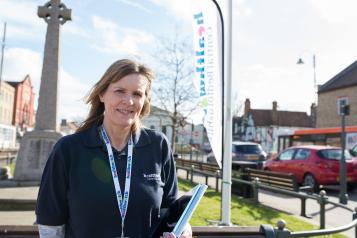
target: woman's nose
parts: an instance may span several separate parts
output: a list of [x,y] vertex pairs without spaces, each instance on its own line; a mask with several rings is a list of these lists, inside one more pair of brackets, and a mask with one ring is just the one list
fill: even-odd
[[131,105],[132,104],[134,103],[134,96],[130,94],[125,94],[124,96],[123,94],[122,100],[123,100],[127,103]]

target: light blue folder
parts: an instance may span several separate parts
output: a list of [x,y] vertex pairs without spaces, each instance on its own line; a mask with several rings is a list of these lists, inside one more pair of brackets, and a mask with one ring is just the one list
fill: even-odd
[[175,226],[172,232],[176,237],[180,237],[186,226],[192,216],[193,213],[197,207],[207,188],[207,185],[199,184],[192,189],[183,196],[191,196],[191,198]]

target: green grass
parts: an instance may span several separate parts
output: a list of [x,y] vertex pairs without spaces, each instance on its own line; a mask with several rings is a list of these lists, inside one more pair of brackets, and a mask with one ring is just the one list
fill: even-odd
[[[231,205],[231,223],[240,226],[259,226],[262,224],[269,224],[276,228],[277,221],[281,219],[285,220],[287,227],[285,227],[291,231],[305,231],[319,228],[296,217],[280,211],[257,204],[249,200],[237,197],[233,195]],[[204,226],[211,225],[213,221],[220,221],[221,194],[216,192],[212,189],[208,189],[205,194],[190,221],[191,226]],[[185,180],[179,179],[179,190],[184,191],[188,191],[193,185]],[[328,237],[341,238],[346,236],[339,234],[332,234],[334,235],[322,236],[318,237]]]
[[15,163],[12,163],[9,165],[10,169],[10,173],[13,177],[15,168]]

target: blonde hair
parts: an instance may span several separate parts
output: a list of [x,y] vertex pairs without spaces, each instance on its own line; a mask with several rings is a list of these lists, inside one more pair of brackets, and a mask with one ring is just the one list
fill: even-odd
[[100,124],[103,122],[105,108],[103,103],[101,102],[100,97],[107,89],[109,85],[116,82],[120,80],[124,77],[131,74],[138,74],[143,76],[147,78],[148,82],[145,93],[146,98],[138,120],[136,120],[132,127],[132,131],[135,132],[141,127],[141,119],[150,113],[151,91],[151,85],[154,78],[152,71],[148,67],[133,60],[127,59],[122,59],[113,63],[107,70],[102,77],[94,86],[91,90],[87,97],[86,103],[90,105],[90,110],[87,118],[85,119],[77,130],[77,132],[84,130],[93,126],[93,125]]

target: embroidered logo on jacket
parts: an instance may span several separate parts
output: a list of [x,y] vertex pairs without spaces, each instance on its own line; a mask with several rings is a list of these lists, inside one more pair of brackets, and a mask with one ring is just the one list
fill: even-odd
[[144,173],[143,175],[145,179],[149,181],[152,180],[150,181],[154,180],[157,181],[161,179],[161,178],[160,174],[156,174],[154,173],[150,174],[146,174]]

